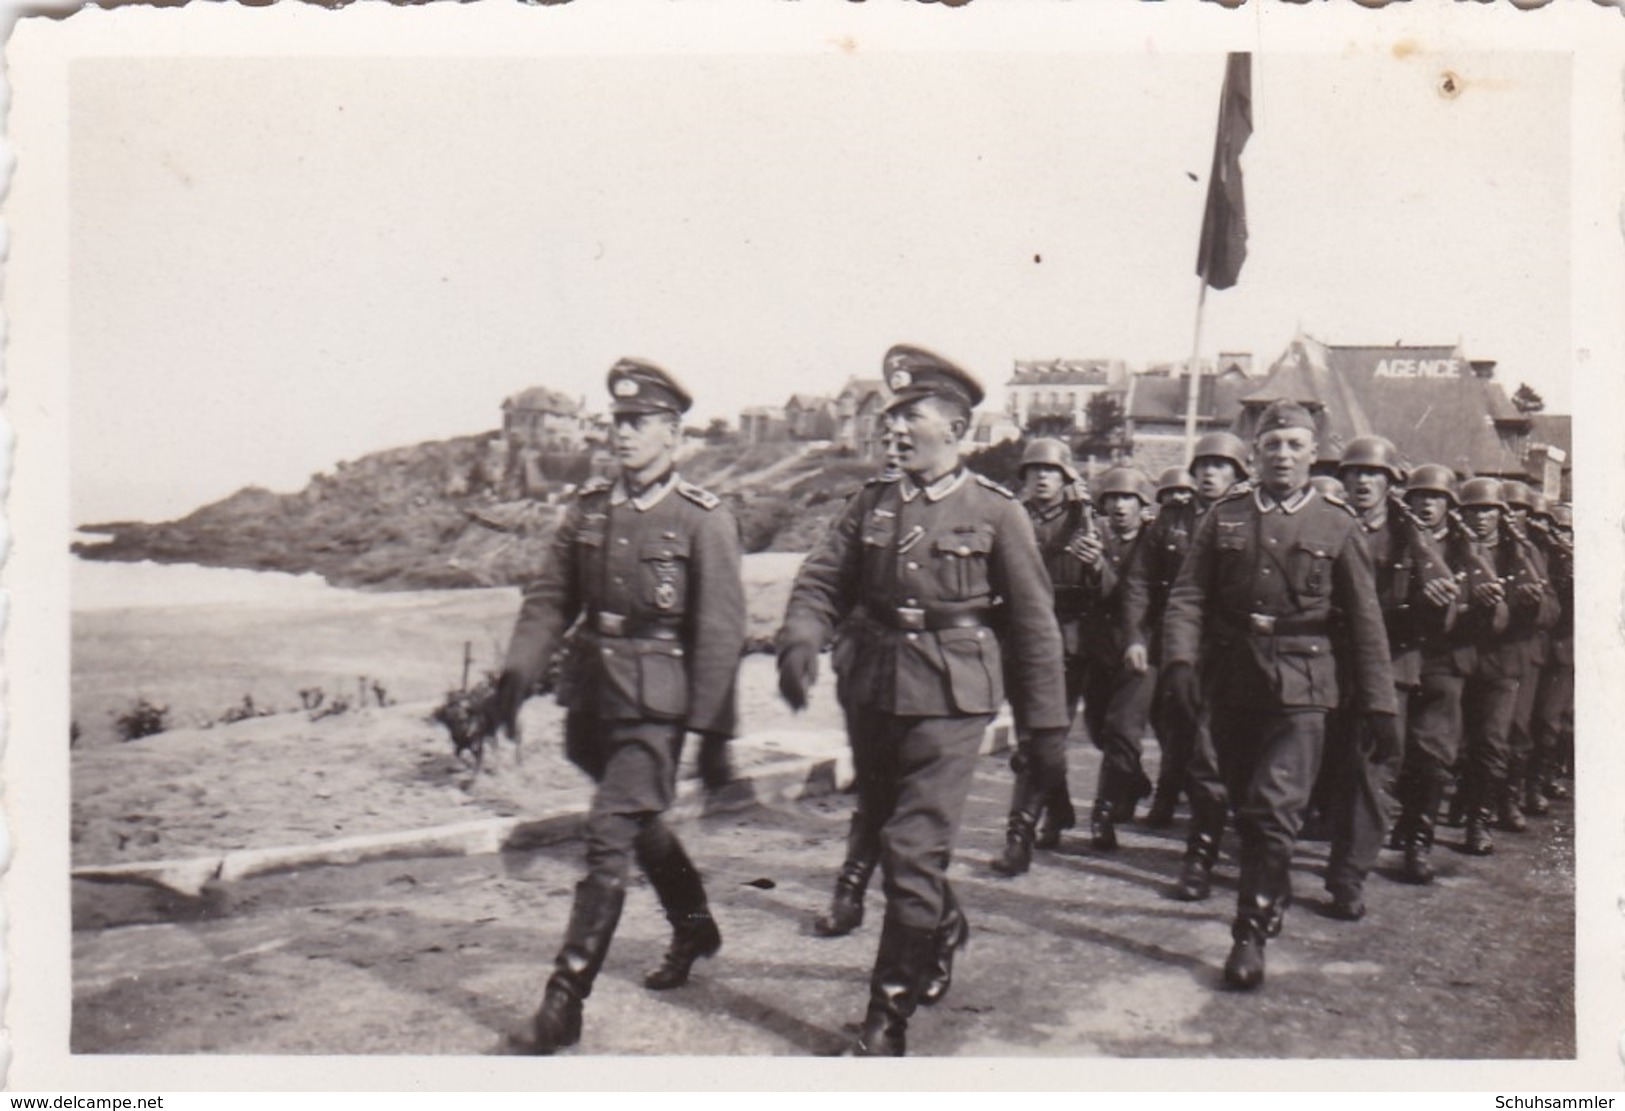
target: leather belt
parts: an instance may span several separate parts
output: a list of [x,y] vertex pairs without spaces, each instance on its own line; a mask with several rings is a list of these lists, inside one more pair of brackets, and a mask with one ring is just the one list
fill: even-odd
[[600,611],[592,616],[588,626],[601,636],[671,640],[680,639],[682,630],[681,618],[636,617]]
[[1245,617],[1245,631],[1254,636],[1327,636],[1330,631],[1328,621],[1323,617],[1308,618],[1291,615],[1284,616],[1250,613]]
[[880,623],[894,629],[906,631],[938,631],[956,628],[974,628],[987,626],[988,610],[942,611],[930,611],[920,608],[899,606],[887,611],[881,611],[884,615]]

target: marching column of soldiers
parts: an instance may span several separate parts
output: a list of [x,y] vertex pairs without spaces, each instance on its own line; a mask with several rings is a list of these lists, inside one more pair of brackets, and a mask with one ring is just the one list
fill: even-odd
[[[1170,894],[1205,901],[1227,826],[1234,826],[1239,877],[1224,984],[1243,992],[1263,985],[1266,943],[1281,933],[1291,901],[1293,848],[1311,820],[1329,840],[1326,914],[1350,921],[1366,916],[1365,882],[1384,846],[1402,852],[1405,882],[1432,883],[1431,853],[1440,820],[1462,825],[1468,854],[1493,853],[1492,830],[1521,833],[1559,797],[1573,761],[1573,514],[1519,482],[1457,475],[1436,461],[1406,465],[1390,440],[1364,435],[1347,444],[1334,477],[1310,474],[1320,456],[1314,414],[1288,400],[1269,406],[1250,446],[1226,431],[1202,436],[1189,465],[1150,479],[1134,468],[1112,467],[1091,492],[1063,441],[1038,438],[1022,454],[1019,495],[968,469],[961,457],[983,388],[960,367],[926,350],[900,344],[885,354],[884,468],[852,497],[797,573],[776,642],[780,695],[803,710],[827,649],[852,752],[857,799],[831,906],[813,925],[818,936],[844,936],[861,926],[870,878],[879,871],[885,906],[854,1056],[903,1056],[910,1019],[946,995],[972,920],[947,877],[984,733],[1007,702],[1017,731],[1007,841],[991,870],[1013,880],[1075,825],[1066,743],[1078,712],[1100,757],[1089,845],[1108,854],[1144,799],[1148,827],[1170,828],[1187,800],[1186,847]],[[698,869],[660,816],[671,805],[684,737],[698,737],[700,775],[711,787],[729,781],[735,676],[745,631],[739,528],[718,497],[680,478],[674,460],[689,396],[663,368],[627,358],[609,372],[620,477],[586,483],[565,515],[540,578],[527,589],[489,724],[515,735],[519,709],[557,649],[566,752],[597,784],[585,826],[586,870],[525,1048],[547,1055],[582,1038],[584,1006],[614,936],[632,863],[646,873],[674,930],[669,953],[644,980],[650,990],[676,989],[723,944]],[[1161,752],[1154,782],[1141,762],[1148,728]]]

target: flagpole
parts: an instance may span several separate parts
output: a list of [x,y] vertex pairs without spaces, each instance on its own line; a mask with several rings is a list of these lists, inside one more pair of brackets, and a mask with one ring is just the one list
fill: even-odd
[[1206,293],[1208,285],[1205,269],[1199,276],[1199,295],[1196,309],[1192,353],[1189,365],[1189,379],[1186,403],[1185,432],[1185,466],[1190,466],[1195,445],[1199,395],[1199,355]]

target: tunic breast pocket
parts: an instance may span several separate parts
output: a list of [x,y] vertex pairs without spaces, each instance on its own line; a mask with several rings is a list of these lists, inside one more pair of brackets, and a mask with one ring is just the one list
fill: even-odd
[[639,595],[642,606],[659,614],[681,615],[685,613],[690,552],[686,538],[665,538],[658,541],[645,542],[639,549]]
[[939,596],[945,601],[969,601],[990,595],[989,561],[993,545],[991,529],[979,529],[973,532],[955,533],[938,537],[932,546]]
[[1291,550],[1289,568],[1292,588],[1299,597],[1320,598],[1327,596],[1331,590],[1333,551],[1329,544],[1310,540],[1300,542]]

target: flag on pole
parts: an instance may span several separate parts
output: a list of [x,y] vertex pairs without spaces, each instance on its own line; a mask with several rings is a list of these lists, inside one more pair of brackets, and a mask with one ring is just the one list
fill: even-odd
[[1212,289],[1223,290],[1235,285],[1246,256],[1247,231],[1240,155],[1253,130],[1250,59],[1248,51],[1228,54],[1196,271]]

